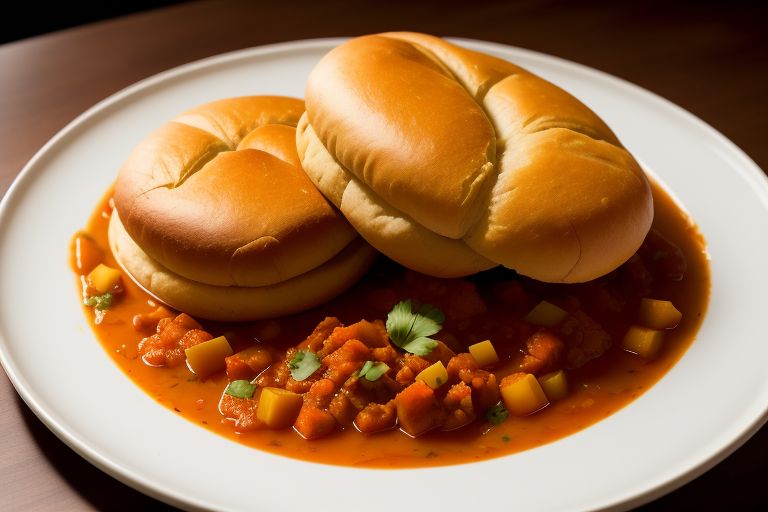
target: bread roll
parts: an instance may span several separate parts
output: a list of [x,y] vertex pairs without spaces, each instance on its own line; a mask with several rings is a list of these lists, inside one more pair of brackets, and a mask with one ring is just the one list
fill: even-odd
[[194,281],[173,273],[143,252],[128,234],[122,224],[117,213],[113,213],[109,226],[109,239],[110,247],[118,262],[133,280],[153,296],[165,304],[196,317],[220,321],[243,321],[287,315],[315,307],[331,299],[356,282],[370,266],[377,254],[365,241],[357,237],[339,253],[318,267],[298,276],[275,284],[259,287],[215,286]]
[[556,86],[506,61],[455,46],[436,37],[412,33],[388,33],[353,39],[329,52],[311,72],[306,89],[306,111],[297,128],[297,144],[303,168],[321,191],[340,209],[357,231],[382,253],[417,271],[443,277],[455,277],[502,265],[539,280],[551,282],[584,282],[606,274],[623,263],[640,247],[653,219],[651,190],[642,169],[601,119],[577,99]]
[[316,306],[334,297],[359,279],[372,263],[376,252],[360,238],[341,214],[326,200],[302,170],[296,148],[295,125],[303,111],[303,101],[284,97],[246,97],[221,100],[198,107],[163,125],[137,146],[119,172],[114,191],[115,208],[109,230],[110,247],[119,263],[137,283],[162,302],[195,316],[220,321],[242,321],[290,314]]
[[303,110],[303,101],[282,97],[243,97],[216,101],[191,110],[162,126],[138,145],[120,170],[115,187],[114,202],[127,232],[150,257],[174,273],[197,282],[219,286],[266,286],[290,279],[317,267],[341,252],[357,234],[315,187],[300,168],[295,146],[295,126]]

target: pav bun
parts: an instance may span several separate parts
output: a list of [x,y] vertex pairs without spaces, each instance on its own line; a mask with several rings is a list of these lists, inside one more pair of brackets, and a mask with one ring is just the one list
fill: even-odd
[[137,146],[119,172],[114,191],[115,214],[110,229],[110,241],[116,258],[138,283],[162,301],[191,314],[214,320],[247,320],[297,312],[330,299],[357,280],[372,262],[374,251],[363,241],[340,213],[324,198],[301,168],[295,144],[295,126],[304,109],[302,100],[284,97],[253,96],[221,100],[192,109],[160,127]]
[[266,286],[292,278],[317,267],[343,250],[356,236],[355,231],[315,187],[301,169],[295,147],[295,126],[303,110],[302,100],[283,97],[243,97],[217,101],[193,109],[162,126],[139,144],[120,170],[115,187],[114,202],[127,232],[149,256],[176,274],[201,283],[222,286]]
[[328,53],[311,72],[306,89],[306,111],[297,127],[297,146],[304,170],[364,238],[385,255],[414,270],[441,277],[458,277],[501,265],[538,280],[550,282],[584,282],[613,271],[639,248],[653,221],[653,202],[649,184],[640,166],[601,119],[577,99],[556,86],[511,63],[451,44],[437,37],[413,33],[388,33],[352,39]]
[[196,317],[220,321],[244,321],[281,316],[303,311],[322,304],[339,294],[355,283],[368,269],[377,255],[376,251],[358,236],[340,252],[320,266],[298,276],[275,284],[259,287],[216,286],[191,280],[170,271],[151,258],[140,248],[123,227],[118,214],[114,211],[109,226],[109,239],[110,247],[117,261],[133,280],[150,294],[165,304]]

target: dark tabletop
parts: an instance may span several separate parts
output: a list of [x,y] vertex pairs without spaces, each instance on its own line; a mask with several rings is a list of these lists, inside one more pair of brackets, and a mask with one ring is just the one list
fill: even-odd
[[[297,39],[355,35],[392,30],[410,30],[505,43],[561,57],[616,75],[671,100],[709,123],[743,149],[761,168],[768,169],[768,35],[768,8],[752,6],[759,2],[628,2],[488,1],[369,2],[340,0],[301,2],[256,2],[227,0],[184,4],[57,32],[0,46],[0,196],[4,194],[25,163],[55,133],[88,107],[130,84],[168,68],[219,53],[247,47]],[[49,432],[18,396],[4,374],[0,378],[0,510],[144,510],[165,507],[118,482],[87,463]],[[646,510],[687,509],[768,510],[768,427],[763,428],[738,451],[696,480],[642,508]]]

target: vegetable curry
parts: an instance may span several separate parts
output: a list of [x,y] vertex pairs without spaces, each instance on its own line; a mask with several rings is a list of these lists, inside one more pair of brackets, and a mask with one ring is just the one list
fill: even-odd
[[709,291],[709,276],[703,239],[687,217],[659,187],[654,187],[655,217],[653,228],[638,253],[613,273],[583,285],[556,285],[537,282],[500,268],[462,279],[437,279],[407,270],[382,257],[357,286],[321,307],[289,317],[237,324],[207,322],[164,308],[122,272],[108,249],[107,228],[111,211],[109,194],[98,206],[87,228],[72,239],[72,260],[90,323],[109,356],[136,384],[171,411],[214,432],[247,445],[278,454],[318,462],[356,466],[398,468],[463,463],[505,455],[545,444],[589,426],[630,403],[668,371],[691,344],[706,308]]

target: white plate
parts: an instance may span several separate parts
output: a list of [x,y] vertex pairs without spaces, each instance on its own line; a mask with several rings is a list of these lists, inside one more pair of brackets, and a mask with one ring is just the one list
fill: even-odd
[[[470,510],[586,510],[637,505],[687,482],[732,452],[764,423],[768,406],[768,350],[763,333],[768,283],[768,183],[758,167],[727,139],[685,111],[633,85],[582,66],[529,51],[477,41],[463,41],[467,46],[507,58],[566,88],[587,103],[611,125],[628,148],[671,189],[695,219],[708,242],[712,265],[712,295],[708,314],[693,347],[660,382],[631,405],[586,430],[543,447],[481,463],[416,470],[364,470],[302,462],[244,447],[200,428],[158,405],[119,371],[93,337],[77,302],[74,278],[67,265],[69,237],[81,227],[132,147],[159,123],[192,106],[226,96],[263,93],[301,96],[306,76],[317,59],[342,40],[319,40],[290,43],[235,52],[183,66],[136,84],[93,107],[57,135],[27,165],[0,206],[0,354],[7,373],[23,399],[50,429],[88,460],[129,485],[165,501],[188,508],[285,511],[364,508],[368,512],[390,509],[395,495],[413,509]],[[448,501],[442,493],[453,488]]]

